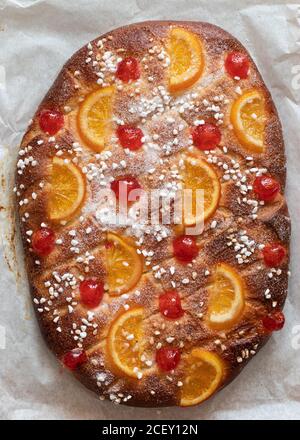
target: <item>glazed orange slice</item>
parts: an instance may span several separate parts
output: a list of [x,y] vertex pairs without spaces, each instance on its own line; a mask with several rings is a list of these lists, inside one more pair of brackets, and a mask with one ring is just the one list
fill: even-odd
[[69,161],[69,160],[57,157],[54,157],[52,163],[50,177],[50,187],[48,203],[48,214],[50,219],[54,221],[69,219],[73,216],[80,207],[83,201],[85,194],[85,179],[79,168]]
[[140,278],[143,270],[143,262],[142,257],[138,254],[136,249],[133,245],[129,244],[127,240],[113,233],[108,233],[107,237],[106,252],[107,276],[107,281],[110,295],[117,296],[127,292],[133,288],[136,285]]
[[108,354],[112,362],[118,371],[128,376],[137,378],[143,372],[145,364],[140,360],[143,353],[145,339],[143,333],[143,328],[144,308],[137,307],[128,310],[119,316],[111,325],[107,339],[107,348]]
[[212,327],[216,327],[220,329],[228,328],[239,319],[243,311],[245,302],[244,298],[245,292],[244,282],[238,273],[229,264],[221,263],[216,266],[216,268],[212,276],[212,281],[208,288],[209,295],[208,308],[208,324]]
[[183,380],[183,385],[181,391],[181,395],[180,406],[190,406],[198,404],[209,398],[218,388],[222,380],[224,373],[224,364],[220,357],[214,353],[195,347],[185,360],[185,376]]
[[106,139],[109,134],[111,125],[114,89],[114,87],[110,86],[99,90],[88,95],[81,105],[78,114],[78,125],[80,133],[84,141],[92,148],[96,151],[100,151],[103,149]]
[[264,151],[264,139],[266,115],[265,100],[263,93],[258,90],[254,89],[243,93],[233,104],[230,118],[236,135],[242,144],[250,150],[260,153]]
[[[184,174],[183,178],[184,182],[184,189],[192,189],[192,203],[190,209],[184,209],[184,225],[193,225],[209,218],[217,208],[220,196],[221,190],[219,179],[213,167],[203,159],[191,156],[187,156],[184,161]],[[196,213],[196,200],[197,194],[196,190],[202,190],[203,198],[203,210],[200,210],[200,214]]]
[[169,90],[172,92],[177,92],[185,89],[193,85],[200,77],[202,73],[204,64],[202,43],[197,35],[183,28],[172,28],[169,35],[168,52],[170,58],[169,79]]

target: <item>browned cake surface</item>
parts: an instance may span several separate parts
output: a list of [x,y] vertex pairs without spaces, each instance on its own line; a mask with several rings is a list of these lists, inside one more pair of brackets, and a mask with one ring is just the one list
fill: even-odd
[[[271,97],[255,65],[249,56],[251,73],[246,80],[237,81],[224,72],[224,57],[231,51],[247,52],[239,42],[225,31],[204,22],[142,22],[118,29],[93,41],[78,51],[65,65],[39,107],[22,141],[16,176],[17,203],[28,275],[35,307],[42,332],[50,348],[60,360],[70,350],[79,347],[86,351],[89,359],[75,371],[77,378],[100,396],[118,403],[145,406],[159,406],[178,405],[180,400],[180,386],[184,376],[184,361],[171,373],[160,372],[155,363],[155,349],[171,342],[185,354],[196,346],[215,353],[225,362],[226,372],[219,387],[224,386],[239,373],[265,342],[268,337],[261,324],[262,317],[273,311],[282,309],[286,298],[288,281],[288,254],[278,270],[267,267],[262,258],[260,245],[279,241],[289,250],[290,222],[284,196],[286,168],[281,125]],[[165,188],[167,182],[177,185],[170,169],[177,166],[180,154],[191,145],[190,127],[200,119],[221,120],[218,126],[223,134],[219,148],[208,152],[198,151],[199,155],[213,165],[221,183],[221,197],[214,215],[205,222],[205,231],[196,238],[200,251],[192,263],[183,265],[173,257],[172,244],[175,233],[171,227],[148,234],[132,225],[121,229],[113,226],[109,229],[123,236],[130,236],[145,256],[144,272],[135,287],[124,295],[111,296],[106,291],[101,304],[91,311],[80,303],[78,285],[85,276],[106,279],[104,252],[107,230],[97,218],[97,191],[117,176],[128,175],[136,177],[144,189]],[[118,89],[114,102],[113,111],[114,120],[141,127],[146,136],[143,148],[129,155],[113,137],[103,151],[97,153],[87,146],[80,136],[76,124],[78,109],[85,96],[103,86],[97,74],[102,67],[104,86],[115,83],[114,74],[117,61],[127,56],[134,56],[141,64],[141,79]],[[145,308],[144,324],[145,351],[153,366],[139,378],[129,377],[115,370],[107,354],[106,339],[111,322],[123,311],[135,305]],[[241,318],[228,329],[210,329],[205,320],[208,301],[207,285],[210,273],[218,262],[225,262],[237,270],[246,285],[245,307]],[[60,153],[74,161],[86,176],[86,195],[80,211],[66,224],[52,224],[47,217],[48,183],[52,158]],[[168,32],[172,26],[184,28],[198,35],[203,45],[205,64],[201,77],[192,87],[175,96],[169,94],[167,83],[168,65],[160,54],[165,54]],[[260,89],[265,94],[267,113],[264,154],[252,152],[240,144],[230,123],[230,107],[245,89]],[[263,168],[280,183],[281,191],[273,201],[262,205],[258,202],[251,185]],[[54,251],[41,259],[31,250],[31,234],[45,224],[55,230],[57,240]],[[158,298],[161,292],[176,288],[180,293],[184,315],[178,320],[166,320],[159,311]],[[49,136],[40,129],[38,117],[42,109],[54,109],[64,114],[64,127],[54,136]],[[240,252],[244,246],[248,251],[246,261],[241,261]]]

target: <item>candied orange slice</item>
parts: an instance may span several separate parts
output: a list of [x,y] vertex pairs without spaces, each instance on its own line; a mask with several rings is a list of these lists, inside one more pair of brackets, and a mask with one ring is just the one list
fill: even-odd
[[243,93],[233,104],[230,117],[236,135],[242,144],[254,152],[264,152],[264,137],[266,116],[265,99],[263,93],[258,90],[254,89]]
[[143,261],[141,256],[137,252],[136,248],[125,239],[113,233],[108,233],[107,237],[106,252],[107,276],[107,281],[110,295],[117,296],[127,292],[133,288],[136,285],[140,278],[143,270]]
[[169,90],[172,92],[177,92],[185,89],[193,85],[200,77],[202,73],[204,64],[202,43],[197,35],[182,28],[172,28],[169,35],[168,52],[170,58],[169,79]]
[[83,201],[85,194],[85,179],[79,168],[69,161],[69,160],[57,157],[54,157],[52,163],[50,175],[50,187],[48,203],[48,213],[50,220],[57,221],[65,219],[70,219],[80,207]]
[[244,309],[244,293],[245,289],[243,280],[237,272],[230,265],[223,263],[219,263],[212,275],[212,281],[208,288],[209,295],[208,308],[208,324],[213,327],[217,327],[219,329],[227,328],[239,319]]
[[222,380],[224,373],[224,365],[222,359],[214,353],[195,347],[185,360],[185,376],[183,380],[183,385],[181,391],[181,395],[180,406],[190,406],[198,404],[210,397],[218,388]]
[[114,87],[110,86],[96,91],[87,96],[80,107],[78,115],[78,125],[80,133],[84,141],[96,151],[100,151],[104,148],[105,140],[109,133],[111,125],[114,89]]
[[[183,179],[184,181],[184,189],[192,189],[192,203],[191,209],[185,209],[183,215],[185,225],[193,225],[209,218],[217,208],[221,192],[221,188],[218,176],[211,165],[203,159],[190,156],[187,156],[184,161],[185,166]],[[196,213],[196,200],[197,194],[196,190],[203,190],[203,210],[200,210],[200,214]]]
[[129,310],[120,315],[112,324],[109,331],[107,339],[107,348],[108,354],[115,367],[121,372],[128,376],[137,378],[142,374],[145,365],[140,358],[142,357],[145,339],[143,333],[143,327],[144,309],[140,307],[129,309]]

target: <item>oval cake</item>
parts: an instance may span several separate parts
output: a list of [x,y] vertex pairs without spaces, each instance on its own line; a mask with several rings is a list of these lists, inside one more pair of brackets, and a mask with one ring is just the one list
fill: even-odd
[[[153,21],[122,27],[92,41],[80,50],[66,63],[36,112],[21,143],[17,165],[15,191],[26,264],[34,306],[44,338],[61,363],[101,399],[107,398],[115,403],[142,406],[191,406],[201,403],[231,381],[266,342],[273,331],[282,329],[284,322],[283,307],[287,293],[289,252],[290,221],[284,196],[286,172],[284,146],[280,121],[270,94],[248,52],[234,37],[216,26],[199,22]],[[193,209],[181,208],[176,218],[175,201],[181,199],[182,190],[189,190]],[[163,199],[144,217],[140,217],[147,195],[157,194]],[[201,214],[195,209],[197,189],[203,194]],[[172,215],[173,221],[163,221],[166,214]]]

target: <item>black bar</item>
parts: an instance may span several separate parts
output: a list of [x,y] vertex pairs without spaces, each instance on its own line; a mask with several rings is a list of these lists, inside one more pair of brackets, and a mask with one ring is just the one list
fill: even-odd
[[278,421],[274,420],[262,421],[231,421],[183,420],[98,420],[84,421],[74,420],[62,421],[58,420],[50,421],[45,421],[22,420],[18,421],[2,421],[0,426],[4,431],[6,427],[10,436],[15,433],[23,436],[27,434],[31,437],[44,440],[45,435],[49,438],[55,439],[72,440],[83,440],[89,438],[96,440],[119,438],[120,435],[122,439],[136,439],[141,437],[150,439],[171,436],[178,438],[198,438],[210,440],[216,436],[220,436],[220,440],[226,435],[232,435],[232,438],[255,435],[265,435],[269,439],[273,433],[277,435],[283,434],[286,438],[288,434],[295,435],[295,433],[300,431],[300,421]]

